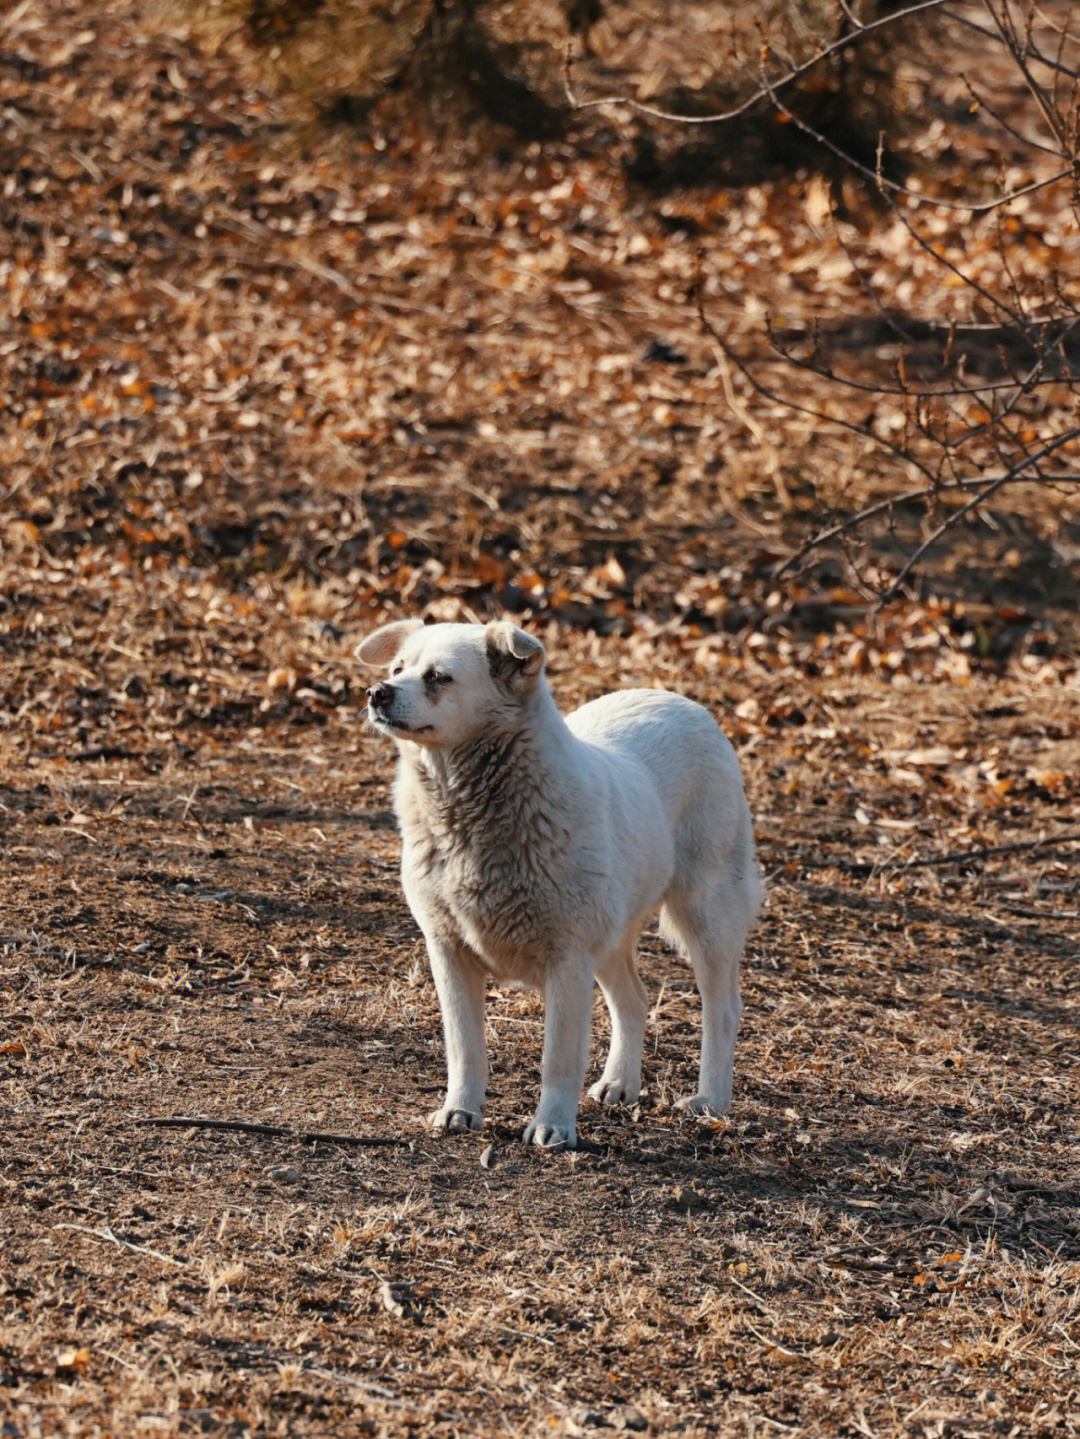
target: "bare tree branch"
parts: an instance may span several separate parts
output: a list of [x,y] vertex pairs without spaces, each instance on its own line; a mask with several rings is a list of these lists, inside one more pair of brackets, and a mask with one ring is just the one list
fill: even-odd
[[783,115],[802,132],[863,178],[872,181],[881,192],[904,197],[918,204],[932,208],[964,212],[973,216],[989,213],[1024,196],[1045,188],[1073,175],[1074,171],[1071,165],[1048,177],[1011,191],[993,201],[974,203],[947,200],[939,196],[932,196],[903,185],[886,177],[881,171],[879,146],[879,162],[876,169],[870,168],[799,115],[776,95],[776,85],[763,82],[764,93],[771,99],[778,112]]
[[870,439],[920,471],[929,480],[934,480],[933,471],[902,447],[884,437],[875,434],[866,427],[809,406],[803,405],[761,383],[748,363],[728,345],[706,314],[704,307],[703,286],[699,283],[696,287],[697,312],[702,326],[725,356],[743,376],[755,392],[767,399],[792,411],[837,427],[864,438]]
[[[1057,425],[1059,433],[1047,436],[1043,416],[1056,387],[1075,393],[1080,379],[1074,359],[1074,339],[1080,320],[1063,278],[1050,267],[1040,290],[1008,250],[1012,232],[998,219],[996,246],[997,275],[988,277],[954,256],[961,237],[933,238],[914,222],[901,197],[925,200],[973,215],[1001,208],[1019,189],[991,204],[963,204],[913,192],[881,175],[881,147],[876,172],[799,113],[783,96],[792,73],[777,81],[763,75],[760,91],[785,118],[857,174],[873,179],[890,213],[914,245],[976,311],[998,316],[997,323],[935,322],[905,317],[890,306],[833,219],[832,232],[855,278],[898,343],[894,381],[839,374],[816,324],[799,337],[777,331],[768,312],[763,325],[774,356],[794,370],[817,376],[851,393],[902,401],[904,431],[895,439],[824,407],[802,402],[761,373],[761,361],[739,355],[708,316],[700,273],[695,293],[700,324],[724,357],[761,399],[835,428],[871,438],[883,452],[913,469],[922,482],[820,526],[775,572],[780,577],[828,541],[846,542],[911,502],[939,511],[934,523],[886,585],[876,584],[879,606],[897,595],[918,565],[944,537],[1011,484],[1077,485],[1075,466],[1061,466],[1065,451],[1080,437],[1080,427]],[[1074,95],[1069,113],[1061,107],[1059,91],[1066,33],[1060,35],[1052,89],[1043,84],[1031,67],[1045,60],[1034,39],[1035,8],[1029,5],[1026,31],[1022,34],[1011,0],[982,0],[994,24],[978,31],[999,43],[1049,129],[1049,144],[1028,136],[1005,115],[982,102],[964,76],[962,81],[1005,134],[1031,151],[1049,152],[1063,164],[1050,178],[1021,188],[1027,194],[1068,177],[1078,186],[1077,132],[1080,128],[1080,108]],[[955,380],[920,383],[911,377],[912,351],[938,338],[942,345],[941,366],[954,366]],[[986,355],[986,340],[1000,377],[970,380],[963,372],[972,343]],[[951,496],[962,500],[941,513],[941,504]],[[970,414],[970,401],[982,406],[982,416]],[[849,554],[854,573],[859,574],[859,561]]]
[[[574,109],[583,111],[608,106],[617,106],[651,118],[692,126],[719,124],[745,115],[766,98],[772,98],[770,88],[763,86],[743,102],[729,110],[702,116],[694,116],[663,110],[632,99],[628,96],[616,94],[582,101],[574,94],[571,81],[572,55],[567,51],[564,84],[568,101]],[[848,7],[844,7],[845,13],[857,28],[820,49],[805,62],[790,67],[773,88],[783,88],[794,83],[826,59],[857,44],[869,34],[896,23],[914,14],[942,8],[946,0],[919,0],[915,4],[864,24],[857,21]]]
[[992,0],[984,0],[985,8],[992,18],[995,27],[1008,48],[1057,144],[1060,154],[1068,149],[1067,131],[1062,117],[1043,87],[1034,76],[1027,62],[1026,46],[1017,33],[1009,1],[1003,0],[1000,13],[996,10]]
[[[881,596],[880,603],[884,604],[898,593],[908,576],[923,557],[944,534],[993,495],[1006,486],[1024,477],[1024,471],[1032,464],[1037,462],[1037,458],[1019,462],[1004,474],[985,481],[976,494],[960,508],[950,513],[908,558],[891,585]],[[1080,434],[1080,427],[1061,439],[1061,443]],[[1047,454],[1051,447],[1047,447],[1039,456]]]
[[[1045,55],[1033,44],[1029,36],[1025,46],[1025,55],[1049,68],[1056,74],[1080,80],[1080,69],[1069,67],[1060,58],[1061,48],[1068,38],[1067,31],[1060,31],[1059,36],[1059,55],[1056,59]],[[952,21],[987,37],[992,37],[997,33],[994,29],[983,26],[961,12],[944,6],[939,13]]]
[[766,100],[803,132],[845,164],[881,189],[906,198],[919,205],[977,215],[988,213],[1076,174],[1073,165],[989,201],[977,202],[953,201],[914,190],[884,176],[879,168],[871,169],[793,111],[779,94],[825,60],[854,46],[869,34],[923,11],[942,9],[945,0],[921,0],[917,4],[868,22],[820,49],[808,60],[799,64],[789,64],[785,73],[773,82],[762,73],[759,86],[745,101],[727,110],[702,116],[669,111],[617,94],[586,100],[577,98],[572,85],[572,56],[568,47],[565,60],[564,89],[571,109],[582,111],[608,106],[622,108],[649,118],[690,126],[720,125],[745,115]]

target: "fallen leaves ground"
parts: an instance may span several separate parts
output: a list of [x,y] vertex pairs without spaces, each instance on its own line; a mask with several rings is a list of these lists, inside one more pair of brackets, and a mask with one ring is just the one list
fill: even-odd
[[[866,445],[755,406],[703,338],[687,298],[702,243],[733,285],[812,314],[823,293],[798,278],[837,256],[800,203],[800,182],[657,198],[632,189],[602,155],[437,147],[419,122],[363,139],[294,141],[226,66],[156,32],[139,6],[47,3],[8,11],[0,50],[5,185],[1,378],[5,398],[0,607],[0,974],[0,1419],[4,1435],[520,1433],[1064,1435],[1080,1431],[1078,960],[1077,517],[1067,498],[1017,494],[935,557],[919,598],[876,613],[833,555],[805,581],[776,586],[771,567],[809,532],[823,500],[857,504],[895,484]],[[541,1013],[531,995],[492,995],[493,1080],[486,1134],[448,1142],[423,1131],[443,1072],[437,1008],[397,880],[386,749],[365,731],[354,638],[389,613],[516,614],[549,642],[555,690],[567,706],[624,683],[664,683],[708,703],[741,750],[771,893],[748,960],[735,1106],[722,1124],[692,1122],[670,1107],[693,1076],[696,1002],[688,972],[650,938],[642,961],[655,1001],[640,1114],[582,1113],[583,1152],[547,1157],[517,1147],[537,1081]],[[150,1122],[194,1115],[347,1137],[325,1141]]]

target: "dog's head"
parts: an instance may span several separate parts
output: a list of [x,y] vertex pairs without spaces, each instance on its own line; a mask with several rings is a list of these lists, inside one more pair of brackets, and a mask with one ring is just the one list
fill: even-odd
[[376,729],[392,738],[437,748],[451,748],[483,735],[490,735],[515,728],[543,673],[545,651],[540,641],[509,623],[424,625],[418,621],[400,621],[380,628],[357,645],[356,656],[365,665],[390,671],[368,691],[368,718]]

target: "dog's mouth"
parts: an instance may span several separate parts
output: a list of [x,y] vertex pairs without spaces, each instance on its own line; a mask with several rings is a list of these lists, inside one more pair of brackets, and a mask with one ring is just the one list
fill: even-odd
[[394,734],[411,736],[431,732],[435,727],[431,724],[426,724],[414,726],[400,722],[394,719],[384,711],[369,703],[367,712],[369,721],[376,729]]

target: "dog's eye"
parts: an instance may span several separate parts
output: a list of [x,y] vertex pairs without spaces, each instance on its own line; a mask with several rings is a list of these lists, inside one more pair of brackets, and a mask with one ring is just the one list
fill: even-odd
[[423,676],[425,684],[432,687],[444,686],[453,682],[452,676],[445,672],[429,669]]
[[405,665],[401,662],[397,662],[390,670],[390,676],[395,677],[403,671]]

